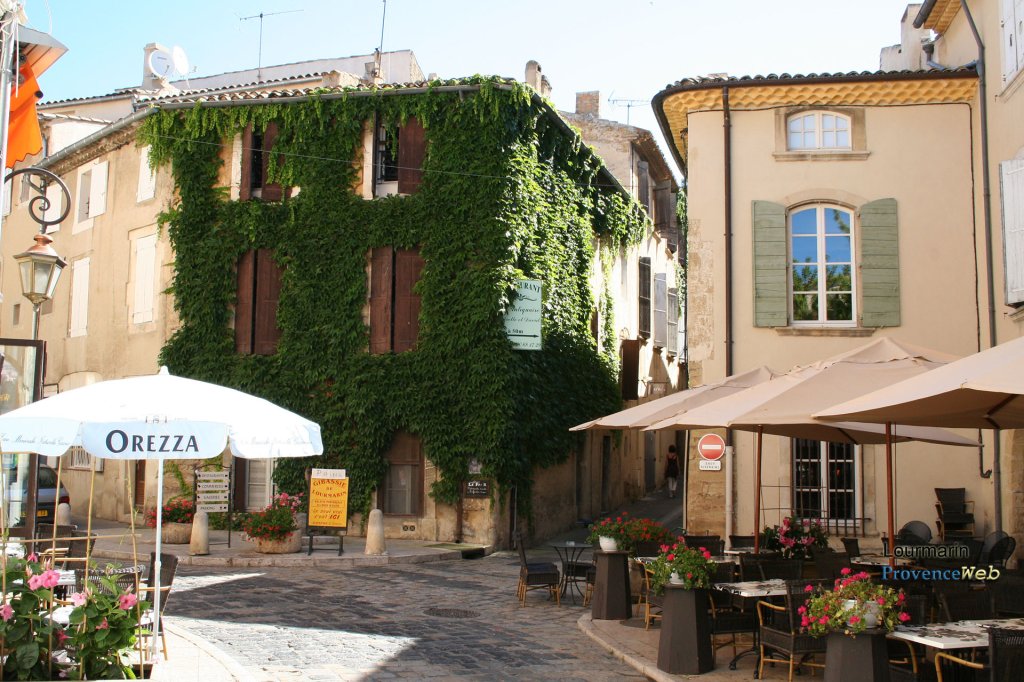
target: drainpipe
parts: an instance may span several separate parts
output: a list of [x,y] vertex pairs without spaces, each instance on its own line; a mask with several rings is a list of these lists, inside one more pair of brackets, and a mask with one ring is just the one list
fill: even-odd
[[[733,313],[732,274],[732,188],[731,165],[731,116],[729,104],[729,86],[722,86],[723,113],[724,209],[725,277],[725,376],[733,375],[733,334],[732,319]],[[727,514],[732,513],[734,499],[734,478],[729,474],[726,478],[725,503]],[[727,453],[734,453],[732,429],[727,429],[725,441]],[[732,527],[731,517],[726,519],[726,535],[728,535]],[[727,473],[731,474],[732,470],[728,468]],[[755,526],[755,537],[758,530]]]
[[[985,245],[985,261],[986,289],[988,308],[989,348],[997,345],[994,291],[991,201],[991,192],[988,132],[987,97],[985,47],[966,0],[959,0],[977,46],[978,54],[976,65],[979,83],[979,107],[982,174],[983,214]],[[996,430],[994,436],[993,455],[994,517],[995,531],[1002,531],[1001,457],[1001,432]]]

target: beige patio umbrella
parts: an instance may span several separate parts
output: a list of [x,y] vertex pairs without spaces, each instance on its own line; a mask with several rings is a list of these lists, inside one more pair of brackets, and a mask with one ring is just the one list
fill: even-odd
[[[790,437],[863,444],[887,442],[886,429],[880,426],[860,422],[824,423],[813,418],[813,413],[821,409],[821,405],[840,401],[933,369],[953,360],[955,356],[907,344],[888,338],[882,338],[855,349],[809,365],[796,367],[785,374],[747,390],[654,424],[649,428],[708,428],[721,427],[752,431],[757,434],[755,453],[755,550],[759,549],[761,452],[763,433]],[[920,440],[937,443],[977,447],[977,442],[940,429],[903,426],[896,433],[895,440]],[[893,524],[891,470],[891,449],[887,448],[887,468],[890,538]]]
[[817,412],[814,416],[827,421],[853,419],[860,421],[989,429],[1024,428],[1024,336],[960,359],[927,373],[858,397]]
[[690,409],[761,383],[778,374],[764,365],[749,371],[733,375],[717,382],[682,391],[601,417],[570,428],[569,431],[577,431],[599,429],[619,429],[644,427],[675,414],[682,410]]

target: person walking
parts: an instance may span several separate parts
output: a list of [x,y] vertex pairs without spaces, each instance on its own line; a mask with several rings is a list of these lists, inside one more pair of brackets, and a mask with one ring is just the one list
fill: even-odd
[[667,481],[670,498],[674,498],[680,471],[678,458],[676,452],[676,447],[673,445],[669,445],[668,450],[665,475]]

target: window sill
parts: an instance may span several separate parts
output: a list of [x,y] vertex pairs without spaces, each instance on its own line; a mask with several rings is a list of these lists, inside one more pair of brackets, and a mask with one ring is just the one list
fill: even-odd
[[871,337],[877,330],[876,328],[852,327],[775,327],[774,330],[778,335],[783,336],[822,337]]
[[1016,309],[1009,313],[1008,314],[1009,319],[1014,322],[1024,322],[1024,306]]
[[772,154],[776,161],[790,162],[791,161],[860,161],[865,160],[870,156],[870,152],[866,151],[837,151],[797,151],[775,152]]

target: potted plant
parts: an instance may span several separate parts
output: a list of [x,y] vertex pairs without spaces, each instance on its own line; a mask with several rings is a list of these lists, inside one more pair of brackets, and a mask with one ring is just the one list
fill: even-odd
[[[161,535],[161,541],[166,544],[186,544],[190,542],[195,509],[193,501],[190,497],[179,496],[171,499],[163,505],[161,517],[162,530]],[[156,509],[148,509],[145,514],[146,524],[150,527],[156,527]]]
[[708,592],[716,571],[716,565],[707,549],[702,547],[688,547],[680,541],[670,545],[662,545],[659,556],[647,567],[651,574],[651,590],[658,594],[665,592],[662,607],[662,630],[659,642],[658,669],[674,674],[701,674],[714,668],[714,651],[712,647]]
[[765,528],[763,534],[763,548],[772,551],[777,551],[785,558],[804,560],[811,558],[811,553],[813,549],[825,550],[828,546],[828,534],[819,523],[806,519],[799,520],[791,517],[785,517],[780,525]]
[[[802,630],[814,636],[828,635],[825,679],[829,682],[852,680],[864,681],[888,679],[888,660],[885,635],[911,618],[904,609],[905,597],[902,590],[872,582],[867,572],[854,573],[848,568],[843,568],[841,577],[836,580],[832,589],[820,590],[800,609]],[[808,591],[814,590],[809,584]]]
[[591,525],[587,541],[593,544],[599,544],[602,551],[627,551],[626,531],[629,521],[627,513],[615,517],[607,517],[596,523]]
[[241,525],[246,536],[257,544],[257,551],[261,553],[293,553],[299,551],[301,544],[301,535],[296,517],[302,505],[301,495],[291,495],[283,492],[273,498],[270,504],[262,511],[249,513]]
[[121,591],[112,577],[97,573],[91,583],[93,587],[71,595],[70,611],[63,619],[52,613],[53,591],[60,579],[60,573],[38,559],[34,553],[25,558],[0,556],[4,588],[0,603],[0,637],[6,654],[3,658],[2,675],[5,679],[118,679],[135,677],[130,658],[136,645],[141,613],[149,607],[149,603],[140,600],[130,591]]

